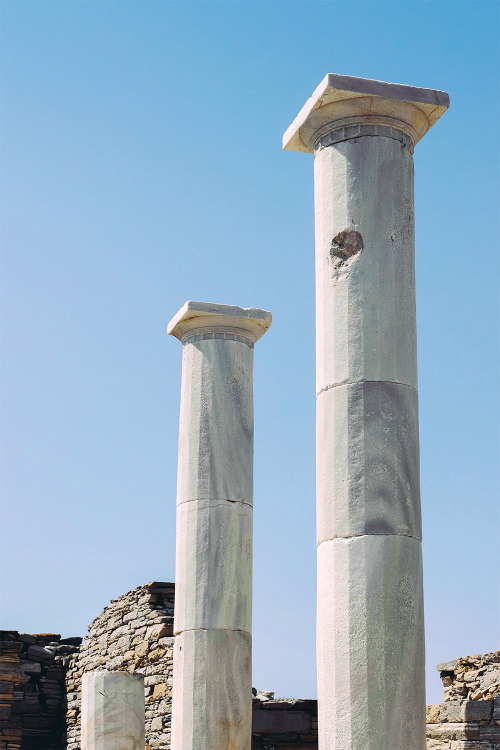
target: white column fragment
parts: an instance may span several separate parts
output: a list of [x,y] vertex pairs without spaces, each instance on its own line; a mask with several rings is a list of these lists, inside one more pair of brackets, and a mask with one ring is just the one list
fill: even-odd
[[144,750],[145,742],[145,710],[144,675],[125,672],[92,672],[83,674],[82,683],[81,750]]
[[317,342],[317,521],[318,567],[317,637],[319,750],[425,750],[424,636],[420,512],[414,248],[413,147],[450,105],[447,93],[345,76],[327,75],[283,137],[284,149],[314,153],[316,246]]
[[253,345],[271,325],[271,314],[263,310],[189,301],[169,323],[168,332],[182,341],[183,349],[177,502],[176,571],[174,674],[172,718],[172,750],[251,750],[251,625],[253,466]]

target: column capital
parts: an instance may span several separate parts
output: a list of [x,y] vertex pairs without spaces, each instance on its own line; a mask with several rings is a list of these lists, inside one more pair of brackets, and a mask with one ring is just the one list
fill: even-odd
[[[389,128],[407,134],[414,146],[449,107],[449,95],[442,91],[328,73],[313,93],[283,136],[283,150],[313,153],[318,142],[333,131],[339,131],[338,137],[331,139],[331,143],[365,135],[390,135]],[[368,132],[367,128],[372,128],[374,132]]]
[[271,325],[272,317],[270,312],[256,308],[243,308],[235,306],[195,301],[188,301],[184,305],[168,324],[167,332],[185,343],[188,338],[198,335],[202,338],[208,335],[217,338],[230,338],[234,340],[239,340],[238,336],[250,339],[249,343],[253,344],[264,335]]

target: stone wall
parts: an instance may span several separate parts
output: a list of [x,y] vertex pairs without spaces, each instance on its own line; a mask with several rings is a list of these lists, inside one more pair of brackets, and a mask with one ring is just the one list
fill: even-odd
[[274,694],[269,692],[261,692],[256,695],[253,700],[252,731],[252,750],[317,750],[318,738],[317,700],[274,699]]
[[[146,725],[146,748],[150,750],[170,750],[170,736],[173,646],[174,583],[153,582],[137,588],[112,601],[91,624],[86,638],[62,638],[54,634],[27,635],[12,631],[2,631],[0,669],[0,750],[80,750],[80,715],[81,677],[86,672],[100,670],[124,670],[143,674],[145,679]],[[445,691],[444,703],[427,707],[427,750],[500,750],[500,651],[487,654],[464,657],[438,665]],[[275,699],[273,693],[261,691],[253,696],[252,750],[317,750],[317,702],[313,700]]]
[[143,674],[145,679],[146,725],[146,741],[151,750],[167,750],[170,746],[171,701],[172,679],[173,641],[174,583],[153,582],[140,587],[112,601],[90,625],[88,634],[81,646],[79,654],[68,660],[66,680],[67,692],[67,750],[80,750],[80,718],[81,680],[83,673],[98,670],[121,670]]
[[498,750],[500,746],[500,651],[485,654],[462,657],[437,665],[444,686],[444,703],[427,706],[427,750]]
[[65,699],[66,694],[64,661],[77,651],[82,638],[61,639],[60,634],[20,634],[16,631],[0,631],[0,663],[1,675],[0,698],[1,723],[0,750],[64,750],[66,739]]
[[443,683],[445,701],[454,700],[490,700],[500,696],[500,650],[488,653],[462,657],[436,665]]
[[427,706],[427,750],[498,750],[500,746],[500,698],[493,700],[454,700]]

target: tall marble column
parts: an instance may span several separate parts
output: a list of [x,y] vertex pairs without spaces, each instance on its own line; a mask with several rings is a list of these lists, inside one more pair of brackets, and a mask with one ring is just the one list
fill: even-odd
[[420,513],[414,251],[413,147],[449,106],[449,96],[443,92],[338,75],[327,75],[283,136],[284,149],[314,154],[316,250],[317,440],[317,542],[318,546],[317,651],[320,750],[425,750],[424,636]]
[[177,498],[176,571],[174,673],[172,720],[172,750],[251,750],[251,623],[253,456],[253,346],[271,325],[271,314],[263,310],[191,301],[186,303],[169,324],[168,332],[182,341],[183,351]]
[[82,689],[81,744],[82,750],[144,750],[145,740],[145,708],[144,675],[118,672],[95,672],[85,673],[82,678]]

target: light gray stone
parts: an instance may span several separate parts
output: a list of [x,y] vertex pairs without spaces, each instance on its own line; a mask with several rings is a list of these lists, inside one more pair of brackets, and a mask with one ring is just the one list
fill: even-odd
[[427,727],[427,738],[432,739],[461,740],[472,740],[480,738],[480,727],[475,723],[444,723],[436,725],[430,724]]
[[252,733],[287,733],[291,732],[296,733],[305,733],[310,731],[311,727],[310,715],[304,712],[300,711],[261,710],[253,711],[252,718]]
[[321,713],[322,705],[319,701],[319,748],[378,750],[382,748],[425,748],[425,704],[423,606],[421,547],[419,540],[403,536],[362,536],[323,542],[318,549],[318,593],[317,638],[318,693],[328,710]]
[[416,389],[391,382],[362,382],[330,389],[321,393],[317,400],[317,508],[318,544],[329,539],[367,534],[399,534],[421,538],[421,523],[419,481],[418,408]]
[[447,93],[329,73],[320,84],[283,137],[284,149],[314,153],[316,256],[318,604],[318,679],[319,743],[320,750],[425,750],[424,650],[420,515],[414,246],[413,147],[450,105]]
[[[413,159],[410,151],[391,138],[367,136],[349,140],[321,150],[315,157],[316,297],[317,393],[335,385],[362,380],[387,380],[417,387],[416,315],[415,310]],[[352,250],[352,255],[342,258]]]
[[176,568],[176,604],[174,624],[174,633],[197,628],[229,628],[251,632],[252,534],[252,508],[244,502],[234,503],[226,501],[196,500],[178,505],[177,515]]
[[470,700],[460,702],[461,708],[461,719],[467,722],[476,721],[489,721],[492,717],[492,713],[494,702],[493,700],[476,701]]
[[452,723],[456,722],[459,723],[463,721],[465,717],[463,717],[461,707],[461,703],[458,699],[453,701],[449,701],[441,705],[441,722],[448,722]]
[[362,78],[332,74],[328,74],[320,83],[283,136],[283,148],[292,151],[312,152],[314,148],[315,136],[320,129],[363,123],[389,125],[405,131],[412,139],[413,143],[418,142],[446,110],[449,106],[449,96],[446,92]]
[[174,650],[174,680],[172,714],[172,749],[177,750],[220,750],[227,748],[238,750],[250,750],[251,740],[252,702],[251,685],[251,636],[247,632],[232,630],[191,630],[176,636]]
[[252,559],[253,447],[253,346],[271,324],[271,314],[265,311],[189,301],[169,324],[169,332],[183,342],[183,351],[177,499],[176,570],[174,673],[172,717],[172,750],[250,750],[251,736],[251,593]]
[[458,660],[459,659],[454,659],[446,662],[440,663],[436,667],[438,671],[454,671],[457,666]]
[[253,501],[253,392],[252,387],[253,349],[241,342],[219,339],[192,341],[183,347],[181,410],[179,434],[178,483],[177,491],[178,503],[199,499],[226,500],[245,502],[251,505]]
[[125,672],[92,672],[82,675],[82,686],[81,745],[82,750],[144,750],[145,734],[145,712],[144,679],[142,675]]
[[256,308],[243,308],[236,306],[198,301],[187,301],[184,305],[169,323],[167,329],[168,333],[182,340],[186,334],[200,327],[206,329],[208,325],[216,325],[230,331],[233,327],[240,328],[247,333],[251,334],[254,342],[261,338],[270,327],[272,320],[271,312]]

